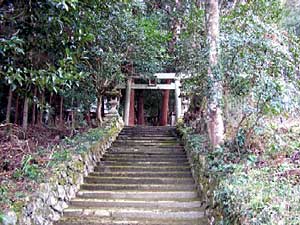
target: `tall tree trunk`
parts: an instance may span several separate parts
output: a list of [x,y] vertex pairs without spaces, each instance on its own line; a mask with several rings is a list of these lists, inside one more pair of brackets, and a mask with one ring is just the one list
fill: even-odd
[[209,49],[209,57],[208,80],[208,100],[207,104],[208,126],[208,132],[211,143],[214,148],[218,146],[223,143],[224,135],[224,127],[222,115],[222,110],[220,104],[222,97],[222,81],[221,76],[217,70],[218,66],[218,55],[219,45],[218,41],[219,37],[219,9],[218,0],[208,0],[207,11],[208,15],[207,26],[208,31],[207,34]]
[[6,118],[6,123],[10,123],[11,108],[12,102],[13,92],[11,86],[9,89],[8,101],[7,105]]
[[[36,104],[34,100],[33,100],[32,111],[32,125],[35,125],[36,121]],[[34,91],[34,99],[37,97],[37,89],[35,86]]]
[[98,95],[97,102],[97,110],[96,114],[97,112],[97,117],[98,125],[99,125],[101,126],[103,121],[102,116],[102,95]]
[[[174,55],[175,53],[176,44],[177,44],[181,30],[182,26],[182,22],[180,18],[177,16],[172,19],[171,27],[172,33],[172,39],[169,41],[168,46],[168,51],[170,55]],[[168,121],[168,112],[169,102],[170,90],[164,90],[163,93],[163,99],[161,108],[161,112],[159,122],[160,125],[163,126],[167,125]],[[172,9],[176,14],[180,14],[182,11],[182,7],[181,0],[175,0],[175,4],[173,9]],[[176,68],[177,60],[175,60],[167,70],[169,70],[166,72],[177,72],[173,69]],[[168,79],[165,83],[169,84],[172,82]]]
[[17,95],[15,106],[15,114],[14,123],[17,124],[18,124],[19,110],[19,96]]
[[86,111],[85,118],[89,127],[91,127],[92,126],[91,121],[90,110],[89,109]]
[[229,94],[228,88],[225,86],[223,86],[223,110],[224,118],[223,117],[224,124],[224,131],[226,134],[226,130],[225,130],[227,126],[227,124],[229,124],[230,115],[229,110],[229,104],[228,100]]
[[23,119],[22,126],[25,131],[27,130],[28,126],[28,114],[29,102],[29,98],[26,96],[24,100],[23,113]]
[[105,107],[104,109],[105,104],[105,100],[102,96],[102,105],[101,107],[102,119],[105,115]]
[[75,129],[76,125],[75,127],[76,123],[76,112],[74,108],[71,113],[71,120],[72,130],[71,128],[72,132],[71,130],[71,136],[75,135]]
[[51,92],[50,95],[49,101],[49,105],[50,107],[48,113],[47,111],[48,119],[48,123],[46,123],[50,126],[52,126],[54,122],[53,117],[53,115],[51,111],[52,106],[53,102],[53,92]]
[[64,124],[63,111],[63,105],[64,99],[62,95],[60,98],[60,110],[59,121],[59,125],[62,129]]
[[44,90],[42,93],[41,91],[40,100],[40,106],[38,120],[39,125],[41,125],[43,122],[43,115],[44,109],[45,99],[45,95]]

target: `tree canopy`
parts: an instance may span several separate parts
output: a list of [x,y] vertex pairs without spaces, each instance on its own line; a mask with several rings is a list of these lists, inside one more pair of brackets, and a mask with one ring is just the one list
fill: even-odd
[[[300,90],[299,54],[300,36],[300,3],[296,0],[167,0],[120,0],[81,0],[0,0],[0,121],[7,125],[12,123],[22,125],[25,139],[28,125],[56,127],[63,129],[66,124],[74,130],[76,117],[83,127],[91,127],[90,110],[97,104],[96,113],[98,124],[102,125],[103,98],[125,83],[126,79],[133,76],[146,82],[157,72],[189,74],[182,82],[182,96],[187,96],[190,102],[189,109],[182,120],[192,128],[191,143],[208,139],[206,147],[212,160],[209,168],[219,172],[238,173],[256,165],[273,170],[284,170],[280,166],[285,163],[295,170],[292,157],[300,146],[297,134],[292,128],[299,126]],[[147,101],[145,105],[157,113],[159,106],[158,95],[145,96]],[[216,198],[222,199],[230,190],[222,190]],[[223,183],[230,186],[230,182],[226,179]],[[270,162],[266,167],[262,166],[265,161]],[[232,216],[229,210],[227,214]]]

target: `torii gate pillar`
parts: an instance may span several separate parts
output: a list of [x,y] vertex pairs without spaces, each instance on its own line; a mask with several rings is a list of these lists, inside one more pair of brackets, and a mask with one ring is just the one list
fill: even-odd
[[[175,73],[158,73],[154,75],[157,79],[164,80],[174,80],[174,83],[166,84],[157,84],[153,86],[150,86],[146,84],[134,84],[133,79],[132,77],[128,77],[127,81],[126,92],[125,108],[124,117],[124,121],[126,126],[134,125],[135,116],[134,107],[134,90],[175,90],[175,101],[176,121],[183,117],[182,112],[182,100],[180,97],[180,77],[177,77]],[[139,110],[141,114],[142,114],[142,110]],[[138,122],[142,124],[142,121]],[[141,119],[141,116],[138,117]]]
[[130,103],[131,97],[131,93],[132,79],[130,76],[127,80],[126,93],[125,105],[124,120],[125,126],[128,126],[129,124],[130,107],[131,101]]
[[[135,124],[135,90],[133,89],[131,89],[130,98],[130,103],[129,118],[129,126],[134,126]],[[132,84],[134,83],[132,80]]]

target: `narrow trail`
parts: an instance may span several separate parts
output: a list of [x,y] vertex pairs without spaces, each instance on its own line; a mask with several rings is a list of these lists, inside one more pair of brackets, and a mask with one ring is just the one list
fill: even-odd
[[186,155],[175,134],[173,127],[125,127],[111,147],[105,155],[102,161],[98,163],[94,171],[85,178],[80,190],[75,198],[70,202],[70,206],[65,210],[63,218],[55,224],[58,225],[103,225],[124,224],[179,225],[203,225],[207,224],[191,173],[189,164]]

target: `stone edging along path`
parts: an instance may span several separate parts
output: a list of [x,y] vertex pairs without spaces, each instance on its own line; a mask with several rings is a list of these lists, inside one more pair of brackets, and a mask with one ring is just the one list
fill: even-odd
[[188,137],[189,133],[185,133],[179,124],[176,129],[180,136],[186,152],[188,160],[191,166],[192,174],[195,181],[200,198],[204,205],[205,209],[205,213],[209,220],[209,224],[215,224],[216,221],[222,221],[222,210],[215,204],[214,199],[214,190],[218,184],[218,180],[215,176],[215,174],[209,173],[207,169],[207,153],[195,150],[192,143],[191,144]]
[[3,224],[7,225],[52,225],[54,221],[59,220],[63,211],[68,205],[69,200],[74,197],[80,186],[83,182],[83,179],[88,173],[92,172],[97,162],[99,162],[105,152],[116,138],[123,127],[123,123],[121,119],[114,119],[108,123],[108,131],[101,141],[91,146],[89,150],[79,155],[77,154],[72,155],[71,161],[56,166],[52,174],[47,183],[41,183],[37,191],[26,199],[27,203],[18,217],[14,212],[7,212],[6,214],[7,218],[11,218]]

